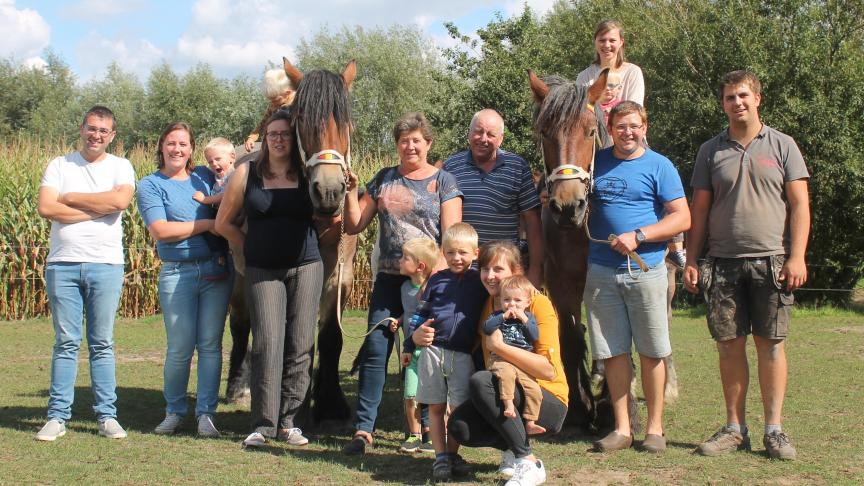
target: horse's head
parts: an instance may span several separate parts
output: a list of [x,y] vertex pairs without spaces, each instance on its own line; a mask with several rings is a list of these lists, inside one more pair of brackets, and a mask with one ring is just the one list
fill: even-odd
[[551,76],[541,80],[529,69],[528,74],[536,105],[534,120],[535,133],[540,143],[544,161],[550,211],[554,221],[563,227],[581,227],[585,222],[588,209],[588,197],[592,184],[594,151],[608,143],[605,127],[599,122],[592,105],[601,95],[605,87],[608,70],[604,70],[592,86],[587,89],[558,76]]
[[350,167],[351,104],[349,91],[356,74],[356,62],[351,60],[340,75],[324,70],[317,70],[304,74],[283,57],[285,73],[297,89],[292,108],[292,121],[298,135],[296,142],[304,163],[304,172],[309,184],[310,196],[316,213],[323,216],[334,216],[341,210],[346,190],[345,173]]

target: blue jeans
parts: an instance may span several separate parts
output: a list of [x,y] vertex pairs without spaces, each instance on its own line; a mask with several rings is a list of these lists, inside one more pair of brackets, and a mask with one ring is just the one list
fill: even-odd
[[85,315],[92,392],[94,396],[93,409],[99,421],[116,417],[116,392],[115,361],[113,347],[113,329],[115,316],[122,289],[124,270],[122,264],[53,262],[46,266],[46,288],[50,305],[55,336],[52,358],[51,380],[47,417],[63,422],[71,418],[71,409],[74,398],[74,388],[77,372],[77,359],[83,332],[83,320]]
[[220,280],[211,280],[207,278],[219,273],[215,263],[210,260],[179,262],[163,262],[159,279],[159,294],[166,331],[167,347],[164,369],[164,393],[167,413],[185,415],[187,411],[186,395],[193,352],[197,349],[198,354],[197,373],[198,379],[196,409],[196,416],[215,413],[221,376],[222,357],[221,352],[223,331],[233,280],[233,273]]
[[[367,336],[361,348],[358,385],[358,396],[356,429],[373,433],[386,379],[386,367],[393,347],[394,333],[390,332],[389,327],[385,325],[377,328]],[[403,313],[400,289],[407,276],[379,273],[374,284],[369,306],[367,330],[386,317],[399,318]]]

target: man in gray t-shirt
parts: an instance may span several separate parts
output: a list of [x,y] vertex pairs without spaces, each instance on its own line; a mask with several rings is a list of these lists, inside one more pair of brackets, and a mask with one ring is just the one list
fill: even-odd
[[[720,84],[721,105],[729,120],[729,128],[702,145],[697,156],[692,180],[693,194],[691,208],[692,224],[688,237],[688,252],[684,275],[685,288],[694,293],[704,291],[708,310],[708,327],[717,344],[720,360],[720,372],[727,412],[727,424],[696,449],[700,454],[714,456],[751,447],[745,419],[745,407],[749,376],[746,349],[747,334],[752,334],[756,348],[765,420],[764,445],[770,458],[794,459],[796,452],[781,427],[787,372],[784,342],[788,331],[792,292],[807,281],[805,255],[810,223],[807,181],[809,176],[799,149],[792,138],[762,124],[758,112],[761,99],[761,86],[755,75],[744,70],[725,74]],[[707,260],[697,264],[707,239]]]

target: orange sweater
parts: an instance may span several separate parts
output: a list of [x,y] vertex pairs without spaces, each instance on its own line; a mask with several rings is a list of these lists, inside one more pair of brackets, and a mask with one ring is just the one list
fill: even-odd
[[[534,353],[546,357],[552,365],[555,371],[555,377],[551,380],[536,380],[540,386],[567,405],[569,401],[569,389],[560,355],[559,336],[559,319],[551,302],[545,295],[538,294],[533,297],[528,310],[533,313],[538,322],[539,338],[534,344]],[[481,314],[478,331],[481,336],[480,342],[485,344],[482,338],[482,326],[492,313],[492,297],[486,303]],[[483,346],[484,361],[489,365],[489,351]]]

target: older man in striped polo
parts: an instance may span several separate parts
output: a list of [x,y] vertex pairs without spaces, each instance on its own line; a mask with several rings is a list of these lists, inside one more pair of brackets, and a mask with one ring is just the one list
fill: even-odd
[[504,136],[504,123],[502,117],[493,109],[485,109],[476,113],[472,118],[468,134],[469,150],[452,155],[444,162],[444,169],[454,175],[460,190],[464,193],[462,221],[472,225],[478,233],[480,245],[495,240],[508,240],[518,244],[520,239],[519,229],[520,219],[523,223],[527,240],[528,266],[526,275],[536,287],[540,287],[543,256],[543,246],[540,217],[540,203],[528,163],[521,156],[500,149]]

